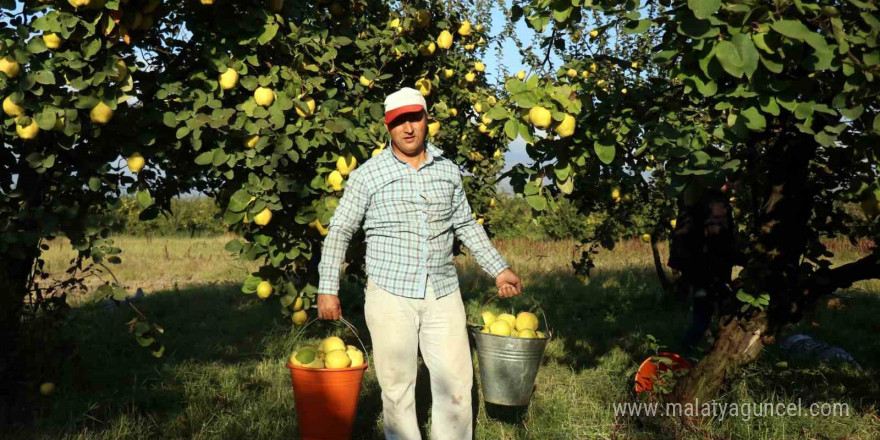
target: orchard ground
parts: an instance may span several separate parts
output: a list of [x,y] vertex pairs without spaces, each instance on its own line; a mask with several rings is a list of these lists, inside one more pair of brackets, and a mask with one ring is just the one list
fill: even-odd
[[[852,411],[849,417],[775,417],[715,420],[690,429],[671,418],[615,417],[611,404],[634,401],[631,382],[639,363],[650,353],[645,337],[651,333],[664,345],[675,347],[688,322],[688,311],[663,292],[655,278],[648,245],[636,241],[620,243],[613,251],[602,251],[589,286],[580,282],[571,271],[572,241],[538,242],[523,240],[496,240],[496,246],[524,279],[524,292],[543,304],[555,338],[549,343],[530,408],[517,412],[486,408],[477,395],[476,439],[594,439],[728,438],[747,439],[827,438],[863,439],[880,438],[880,382],[875,378],[880,370],[880,281],[857,283],[841,301],[823,302],[811,316],[785,334],[799,331],[848,349],[862,365],[863,370],[777,363],[785,359],[774,344],[758,362],[743,370],[719,399],[725,402],[816,402],[847,403]],[[10,433],[14,438],[65,439],[247,438],[252,440],[297,438],[297,423],[289,374],[283,363],[294,347],[304,342],[279,313],[277,298],[265,301],[240,293],[240,281],[256,267],[235,259],[222,249],[228,238],[139,238],[122,236],[116,241],[125,251],[122,264],[113,267],[115,276],[132,291],[141,286],[148,295],[135,304],[164,328],[165,357],[156,359],[137,345],[124,326],[134,315],[128,307],[113,309],[91,302],[88,294],[69,299],[75,309],[60,330],[75,343],[75,353],[62,361],[59,370],[44,372],[45,380],[57,383],[55,394],[45,398],[33,389],[39,413],[34,431]],[[371,370],[362,388],[355,439],[381,439],[381,393]],[[495,287],[471,258],[462,256],[456,260],[470,319],[474,323],[483,301]],[[363,292],[359,286],[346,282],[341,293],[345,314],[367,335],[362,316]],[[65,240],[55,240],[46,255],[49,272],[65,268],[73,254]],[[341,327],[323,323],[310,326],[305,337],[314,339],[332,332],[356,343]],[[427,423],[429,387],[424,367],[418,385],[420,420]],[[843,242],[832,242],[839,257],[849,260],[861,251]],[[501,304],[517,310],[528,308],[528,300],[521,298]]]

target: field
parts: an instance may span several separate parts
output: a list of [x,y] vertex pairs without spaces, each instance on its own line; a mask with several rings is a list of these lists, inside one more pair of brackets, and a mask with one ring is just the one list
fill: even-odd
[[[785,359],[777,347],[771,347],[760,361],[739,374],[719,400],[729,403],[847,403],[850,416],[825,418],[802,416],[715,419],[697,427],[685,427],[674,418],[616,416],[611,404],[635,401],[631,380],[639,363],[651,352],[646,343],[648,334],[674,349],[688,322],[688,310],[659,289],[647,245],[629,241],[601,254],[591,282],[586,286],[573,276],[570,264],[572,242],[496,241],[496,246],[524,279],[525,295],[501,305],[523,310],[532,297],[542,305],[555,335],[548,347],[530,407],[519,412],[488,408],[475,398],[477,439],[795,439],[880,439],[880,382],[875,378],[880,370],[880,295],[880,282],[861,283],[844,293],[842,301],[822,305],[802,323],[784,333],[803,332],[849,350],[864,369],[778,363]],[[224,237],[198,239],[121,237],[116,241],[125,251],[122,264],[114,267],[114,274],[131,289],[142,287],[147,294],[136,306],[165,327],[166,356],[157,360],[138,346],[124,328],[133,315],[128,308],[112,309],[81,295],[70,299],[76,308],[60,331],[76,343],[77,350],[63,361],[60,370],[46,373],[45,379],[59,384],[55,395],[41,398],[35,430],[13,433],[11,438],[64,439],[296,439],[297,423],[289,375],[283,363],[296,344],[333,332],[344,335],[340,327],[323,323],[312,324],[302,336],[281,319],[276,299],[263,302],[241,293],[238,285],[251,268],[223,252]],[[369,371],[361,395],[355,439],[382,439],[379,387]],[[495,286],[470,257],[458,257],[457,264],[469,314],[474,317]],[[370,344],[362,316],[363,287],[346,283],[341,294],[345,315],[355,323]],[[69,244],[57,239],[46,256],[51,270],[62,271],[71,255]],[[428,382],[421,374],[418,389],[420,419],[428,423]],[[838,245],[844,259],[860,250]]]

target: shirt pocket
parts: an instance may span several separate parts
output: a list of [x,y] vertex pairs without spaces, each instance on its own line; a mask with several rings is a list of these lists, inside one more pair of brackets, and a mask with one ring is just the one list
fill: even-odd
[[450,229],[452,224],[451,221],[454,207],[453,204],[453,198],[456,182],[450,178],[440,177],[431,181],[424,190],[424,196],[427,202],[426,207],[429,223],[429,231],[432,237],[437,235]]
[[376,226],[386,226],[405,223],[408,217],[412,213],[414,205],[413,196],[414,192],[410,187],[410,183],[406,176],[405,175],[390,176],[375,183],[373,187],[367,189],[371,194],[371,205],[367,215]]

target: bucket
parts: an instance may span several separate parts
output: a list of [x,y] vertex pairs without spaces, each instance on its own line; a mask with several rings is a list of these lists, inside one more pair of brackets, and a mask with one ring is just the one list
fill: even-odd
[[[652,391],[654,383],[660,373],[668,370],[677,371],[683,369],[688,370],[692,368],[691,364],[684,358],[677,354],[668,352],[661,352],[654,356],[649,357],[643,361],[638,370],[635,377],[635,391],[640,394],[644,391]],[[658,362],[657,359],[662,357],[670,359],[671,363]]]
[[498,405],[513,406],[526,406],[529,402],[544,350],[549,338],[527,339],[499,336],[480,332],[479,328],[471,327],[475,341],[478,357],[482,391],[484,401]]
[[[489,403],[506,406],[527,406],[534,388],[535,381],[549,337],[531,339],[500,336],[481,332],[483,326],[475,325],[468,325],[475,341],[478,358],[483,400]],[[546,332],[552,337],[552,333],[548,327],[546,315],[538,303],[532,298],[533,303],[542,316]],[[483,307],[500,296],[495,295],[483,303]]]
[[286,366],[290,370],[294,393],[296,410],[298,418],[300,435],[303,440],[347,440],[351,438],[358,404],[358,399],[364,372],[367,368],[367,364],[351,368],[327,370],[321,370],[291,365],[289,362]]
[[[354,333],[364,350],[365,363],[359,366],[339,369],[315,369],[299,366],[295,366],[288,362],[286,366],[290,371],[301,440],[347,440],[351,438],[358,406],[358,400],[364,373],[368,367],[367,351],[354,326],[343,319],[340,320]],[[314,321],[305,325],[301,332]]]

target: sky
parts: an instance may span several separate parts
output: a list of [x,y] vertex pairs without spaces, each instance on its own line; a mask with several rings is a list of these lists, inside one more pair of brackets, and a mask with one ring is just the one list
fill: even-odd
[[[502,172],[508,171],[515,165],[532,163],[526,151],[526,142],[519,137],[508,145],[508,150],[505,154],[505,166]],[[523,63],[516,46],[512,40],[503,40],[502,45],[502,52],[501,61],[505,66],[508,72],[516,72],[520,70],[529,70]],[[491,34],[496,35],[504,28],[506,19],[504,12],[496,4],[492,9],[490,29]],[[493,47],[487,54],[485,61],[487,68],[490,79],[500,81],[500,66]],[[516,32],[522,43],[528,45],[535,35],[534,31],[527,26],[523,18],[516,25]],[[498,189],[505,192],[512,193],[512,189],[509,183],[509,179],[505,178],[499,185]]]

